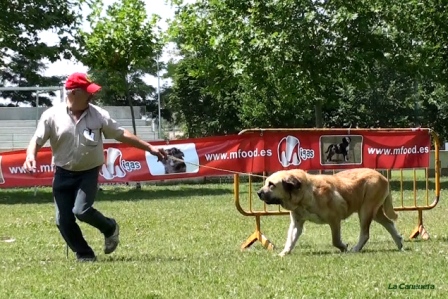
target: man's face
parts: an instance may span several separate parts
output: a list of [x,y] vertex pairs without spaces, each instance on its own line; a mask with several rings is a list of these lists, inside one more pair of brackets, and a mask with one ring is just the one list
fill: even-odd
[[94,94],[89,93],[86,91],[82,89],[78,89],[74,90],[74,97],[76,101],[77,106],[88,106],[88,105],[94,98]]

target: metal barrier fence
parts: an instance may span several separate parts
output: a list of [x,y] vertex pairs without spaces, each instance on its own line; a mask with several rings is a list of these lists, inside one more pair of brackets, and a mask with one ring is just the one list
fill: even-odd
[[[405,169],[376,169],[384,174],[388,179],[391,186],[391,191],[395,190],[393,197],[395,211],[417,211],[418,215],[417,224],[410,234],[410,239],[416,238],[420,235],[424,241],[429,239],[429,234],[426,230],[423,224],[423,211],[430,210],[437,206],[440,198],[440,186],[441,162],[439,157],[440,143],[438,136],[434,131],[430,130],[431,142],[434,153],[434,171],[428,167]],[[262,233],[261,226],[261,217],[268,216],[274,216],[289,215],[289,211],[281,208],[281,206],[269,206],[257,199],[253,200],[256,195],[253,186],[254,181],[258,181],[260,187],[268,175],[266,172],[263,172],[261,181],[260,175],[248,175],[243,185],[241,175],[237,174],[234,175],[234,202],[237,210],[243,215],[255,218],[255,230],[241,246],[242,251],[258,241],[259,241],[265,249],[272,250],[275,245]],[[334,173],[342,169],[324,169],[326,170],[307,171],[310,173]],[[260,132],[260,128],[241,131],[240,134]],[[311,129],[287,129],[290,131],[302,132]],[[244,199],[241,195],[242,188],[248,194]],[[400,130],[402,129],[384,129],[387,131]],[[327,133],[331,133],[332,129],[326,129]],[[277,129],[263,129],[264,131],[269,130],[274,131]],[[399,198],[399,205],[395,204]],[[356,129],[351,131],[356,132]],[[398,189],[399,193],[397,198]]]

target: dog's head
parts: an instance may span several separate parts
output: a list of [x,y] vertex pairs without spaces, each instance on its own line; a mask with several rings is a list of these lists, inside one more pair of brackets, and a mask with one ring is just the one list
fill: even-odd
[[305,193],[304,187],[307,182],[307,174],[303,170],[297,169],[292,170],[284,170],[276,172],[269,176],[266,180],[264,186],[257,191],[259,198],[267,204],[277,204],[288,210],[293,210],[297,208]]
[[[183,161],[184,155],[184,153],[179,149],[175,147],[173,147],[165,150],[168,156],[167,160],[163,162],[163,164],[173,166],[180,163],[184,163],[181,161],[177,160],[177,159],[182,159]],[[172,159],[174,158],[178,158],[176,159]]]
[[181,159],[184,157],[184,153],[178,148],[177,147],[173,147],[166,150],[167,155],[175,157]]
[[349,136],[344,136],[346,137],[342,138],[342,142],[345,144],[350,144],[351,142],[351,137]]

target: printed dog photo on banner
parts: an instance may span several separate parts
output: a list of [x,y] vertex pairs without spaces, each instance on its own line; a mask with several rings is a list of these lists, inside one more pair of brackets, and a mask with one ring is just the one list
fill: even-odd
[[320,138],[320,161],[321,165],[346,164],[362,164],[363,159],[362,155],[362,151],[363,135],[321,135]]
[[149,170],[151,175],[157,176],[164,175],[169,175],[185,173],[197,173],[199,170],[199,157],[194,143],[188,143],[184,144],[180,144],[159,146],[154,146],[158,148],[163,148],[167,153],[169,157],[166,161],[157,161],[157,157],[154,156],[147,152],[145,154],[146,159]]

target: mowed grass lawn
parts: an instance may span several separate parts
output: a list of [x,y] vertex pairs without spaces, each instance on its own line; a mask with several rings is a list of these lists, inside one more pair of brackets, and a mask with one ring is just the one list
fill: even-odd
[[[417,223],[417,212],[400,212],[397,226],[405,239],[405,251],[398,252],[389,234],[375,222],[371,227],[371,236],[362,253],[340,253],[331,244],[329,226],[306,223],[304,233],[292,254],[284,258],[276,256],[282,248],[289,223],[288,215],[262,218],[262,231],[277,247],[270,252],[257,243],[246,251],[240,251],[240,246],[254,230],[255,222],[253,218],[243,216],[236,210],[233,199],[233,184],[218,184],[159,186],[146,185],[140,190],[124,187],[107,187],[99,194],[95,206],[106,215],[116,218],[121,226],[121,245],[110,257],[102,253],[103,239],[99,232],[84,224],[80,224],[86,237],[98,255],[98,263],[77,263],[72,253],[66,258],[65,246],[54,223],[54,210],[50,188],[40,188],[36,197],[33,189],[0,190],[0,238],[14,238],[14,242],[0,241],[0,298],[223,298],[446,298],[448,293],[448,206],[445,200],[447,193],[443,188],[439,205],[424,215],[425,226],[432,238],[428,240],[409,240],[409,235]],[[354,215],[343,223],[343,241],[349,243],[350,248],[358,241],[358,217]],[[423,290],[389,289],[389,285],[433,285],[435,289]],[[241,187],[242,200],[247,197],[247,184]],[[412,191],[405,190],[405,199],[412,202]],[[448,187],[448,179],[443,178],[442,188]],[[394,191],[395,202],[399,205],[398,192]]]

